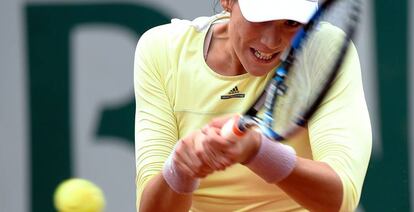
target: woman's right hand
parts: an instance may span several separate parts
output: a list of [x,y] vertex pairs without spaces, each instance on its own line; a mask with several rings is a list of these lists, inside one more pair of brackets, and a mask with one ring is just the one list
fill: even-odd
[[195,178],[203,178],[211,174],[215,171],[223,170],[232,164],[231,161],[224,156],[223,153],[213,149],[208,144],[209,141],[219,139],[223,139],[218,135],[210,130],[198,130],[181,139],[177,144],[175,148],[175,153],[173,159],[175,166],[180,169],[183,173],[187,173],[188,176]]
[[260,133],[254,131],[250,131],[245,135],[245,139],[239,140],[230,140],[222,136],[221,131],[224,124],[234,116],[214,118],[212,121],[200,130],[193,132],[179,141],[175,148],[175,156],[173,159],[177,167],[189,176],[196,178],[203,178],[215,171],[221,171],[234,164],[246,162],[257,152],[261,139]]

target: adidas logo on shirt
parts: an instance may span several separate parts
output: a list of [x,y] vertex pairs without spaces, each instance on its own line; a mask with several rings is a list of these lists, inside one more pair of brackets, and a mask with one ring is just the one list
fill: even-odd
[[221,99],[225,99],[238,98],[244,98],[245,96],[245,94],[241,93],[239,92],[241,91],[239,91],[237,86],[236,86],[227,93],[229,94],[223,95],[221,97]]

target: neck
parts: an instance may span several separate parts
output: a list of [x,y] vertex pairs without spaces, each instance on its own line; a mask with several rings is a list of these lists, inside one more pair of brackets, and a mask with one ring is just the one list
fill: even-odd
[[228,27],[229,27],[228,23],[220,23],[214,25],[212,37],[207,57],[206,62],[212,70],[219,74],[227,76],[231,76],[240,75],[246,73],[241,63],[234,50],[231,42],[228,35]]

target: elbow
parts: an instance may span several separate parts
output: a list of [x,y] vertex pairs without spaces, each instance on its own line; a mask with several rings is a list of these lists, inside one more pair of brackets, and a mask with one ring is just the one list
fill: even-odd
[[[309,205],[306,207],[305,208],[310,211],[327,212],[332,212],[345,211],[343,210],[342,209],[343,203],[342,192],[337,192],[339,193],[332,193],[326,194],[330,196],[331,197],[326,198],[324,202],[318,201],[320,202],[314,202],[314,204],[310,205]],[[347,212],[354,211],[352,210],[347,210]]]
[[338,211],[343,212],[345,212],[356,211],[360,199],[360,195],[361,191],[355,187],[352,183],[348,182],[343,184],[342,200]]

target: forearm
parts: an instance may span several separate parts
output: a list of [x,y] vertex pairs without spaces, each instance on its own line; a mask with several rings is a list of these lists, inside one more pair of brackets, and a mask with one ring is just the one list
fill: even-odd
[[298,157],[296,166],[289,176],[277,184],[282,189],[293,199],[304,207],[311,211],[339,211],[342,201],[342,183],[340,178],[328,164]]
[[342,203],[343,187],[341,179],[337,174],[327,163],[311,160],[296,156],[295,151],[290,147],[270,140],[263,135],[260,140],[260,146],[249,162],[245,165],[256,174],[269,183],[274,183],[287,193],[291,198],[304,207],[312,211],[339,211]]
[[164,179],[163,175],[160,173],[152,178],[145,187],[145,188],[141,196],[141,199],[139,209],[140,212],[165,211],[175,211],[179,212],[184,211],[189,211],[192,201],[192,194],[181,194],[177,193],[172,190]]

